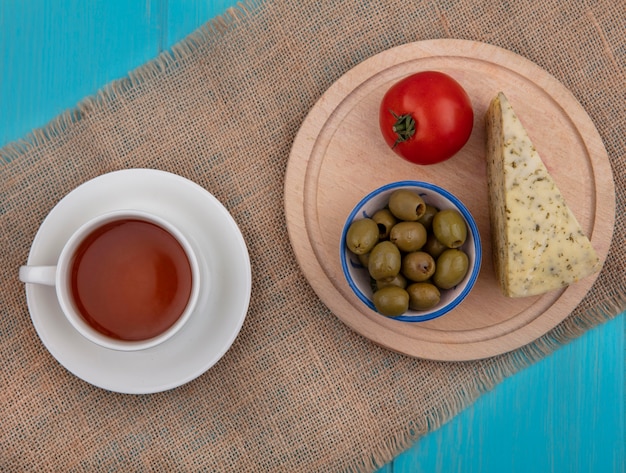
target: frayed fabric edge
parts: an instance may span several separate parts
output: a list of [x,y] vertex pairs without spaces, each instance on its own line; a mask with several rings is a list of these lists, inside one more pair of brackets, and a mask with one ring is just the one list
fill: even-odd
[[454,397],[434,411],[424,417],[423,422],[410,421],[401,439],[392,439],[371,456],[371,463],[365,460],[360,466],[365,471],[372,471],[382,467],[400,453],[409,449],[422,437],[439,429],[461,412],[472,405],[478,398],[492,390],[505,379],[527,368],[581,336],[587,331],[626,313],[626,287],[611,290],[610,299],[576,317],[570,317],[542,337],[514,351],[491,358],[494,363],[483,367],[468,390],[461,390],[454,393]]
[[[368,456],[355,464],[357,471],[370,471],[383,466],[400,453],[408,449],[423,436],[437,430],[475,402],[480,396],[490,391],[505,379],[528,367],[572,341],[590,329],[615,318],[626,310],[626,294],[623,289],[614,289],[610,299],[577,317],[571,317],[539,339],[515,351],[494,358],[495,362],[478,374],[469,388],[455,392],[454,397],[419,420],[410,419],[400,436],[391,438]],[[67,110],[54,118],[46,125],[32,131],[24,137],[0,148],[0,166],[7,164],[51,140],[60,138],[74,125],[95,111],[105,107],[126,91],[157,79],[185,63],[199,48],[206,47],[255,14],[265,4],[264,0],[244,0],[221,15],[210,20],[179,42],[146,63],[129,72],[127,76],[110,82],[93,96],[87,97],[78,103],[75,108]]]
[[253,16],[264,5],[264,0],[243,0],[236,5],[227,9],[223,14],[211,19],[177,43],[151,60],[132,70],[124,77],[112,81],[104,86],[92,96],[85,97],[73,107],[59,114],[42,127],[34,129],[21,138],[7,144],[0,148],[0,166],[8,164],[51,140],[59,139],[77,123],[95,111],[100,110],[116,100],[116,97],[131,89],[156,80],[174,69],[183,65],[197,50],[218,40],[232,29]]

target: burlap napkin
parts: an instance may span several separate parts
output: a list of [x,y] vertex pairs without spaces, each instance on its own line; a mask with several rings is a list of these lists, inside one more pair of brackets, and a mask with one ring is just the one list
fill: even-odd
[[[272,0],[248,4],[207,25],[168,53],[115,83],[31,136],[0,151],[4,163],[0,168],[1,301],[0,344],[2,401],[0,405],[0,469],[8,471],[142,471],[367,471],[385,463],[425,432],[436,428],[499,381],[592,327],[624,310],[626,245],[624,201],[626,181],[625,3],[612,0],[586,2],[545,0],[524,2],[311,0]],[[315,296],[297,266],[289,244],[283,210],[284,173],[292,141],[305,115],[328,86],[355,64],[390,47],[417,40],[446,37],[480,40],[512,50],[543,66],[573,92],[596,124],[610,156],[617,187],[617,216],[614,240],[606,265],[592,291],[568,319],[536,343],[509,354],[477,362],[443,363],[414,359],[379,348],[346,328]],[[230,352],[206,374],[176,390],[150,395],[122,395],[96,388],[68,373],[43,347],[31,323],[17,269],[28,257],[29,246],[43,218],[62,197],[84,181],[112,170],[133,167],[157,168],[185,176],[206,188],[226,205],[241,228],[249,246],[253,269],[253,293],[247,321]]]

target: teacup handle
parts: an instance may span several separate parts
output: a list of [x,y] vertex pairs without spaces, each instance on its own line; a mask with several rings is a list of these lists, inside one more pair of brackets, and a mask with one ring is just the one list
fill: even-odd
[[21,266],[19,269],[19,279],[25,283],[29,283],[40,284],[50,286],[55,286],[56,282],[56,266]]

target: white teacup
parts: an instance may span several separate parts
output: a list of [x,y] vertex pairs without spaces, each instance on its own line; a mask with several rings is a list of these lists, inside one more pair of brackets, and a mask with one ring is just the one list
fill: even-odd
[[26,283],[54,286],[61,309],[72,326],[88,340],[106,348],[126,351],[147,349],[164,342],[180,330],[189,319],[197,304],[201,284],[198,257],[189,241],[180,230],[161,217],[140,210],[120,210],[107,213],[92,219],[76,230],[64,245],[56,265],[48,266],[21,266],[19,272],[19,279]]

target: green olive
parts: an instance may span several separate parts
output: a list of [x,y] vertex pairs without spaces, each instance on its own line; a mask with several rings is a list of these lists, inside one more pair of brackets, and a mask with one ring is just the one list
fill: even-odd
[[440,291],[435,285],[425,282],[418,282],[410,285],[406,288],[409,295],[409,308],[412,310],[427,310],[432,308],[440,302]]
[[429,233],[425,244],[422,250],[428,252],[434,259],[438,258],[441,253],[448,248],[436,238],[434,234]]
[[429,232],[432,226],[432,221],[435,215],[439,210],[435,207],[429,204],[426,204],[426,209],[424,215],[418,220],[426,228]]
[[469,258],[463,251],[456,249],[447,249],[438,258],[436,264],[436,269],[432,279],[434,284],[441,289],[449,289],[454,287],[460,283],[466,275],[469,268]]
[[371,252],[368,264],[368,269],[371,277],[376,280],[381,280],[394,277],[399,273],[401,266],[401,255],[399,250],[394,244],[389,241],[382,241],[375,245]]
[[403,288],[406,288],[407,284],[408,284],[406,279],[400,272],[394,277],[376,281],[375,284],[376,289],[381,289],[385,287],[391,286],[395,286]]
[[396,317],[401,315],[407,311],[409,306],[409,294],[402,288],[395,286],[390,286],[377,290],[373,296],[373,302],[378,312],[386,316],[392,317]]
[[411,281],[420,282],[428,280],[435,273],[436,267],[435,261],[432,256],[425,252],[419,251],[408,253],[403,257],[401,271],[403,275]]
[[423,216],[426,210],[426,205],[423,199],[416,193],[407,189],[397,189],[390,196],[388,205],[391,212],[398,219],[406,221],[417,221]]
[[372,219],[364,218],[352,222],[346,234],[346,244],[349,250],[358,255],[364,254],[371,251],[378,241],[379,230],[377,224]]
[[398,223],[392,227],[389,237],[390,241],[394,243],[401,251],[408,252],[416,251],[422,248],[426,242],[427,238],[427,232],[424,226],[418,222],[408,222],[404,221]]
[[433,232],[439,241],[449,248],[457,248],[464,244],[467,237],[467,226],[461,214],[456,209],[446,209],[440,211],[434,216],[432,224]]
[[434,206],[426,203],[416,191],[408,189],[396,189],[390,195],[386,205],[373,210],[372,218],[361,218],[352,222],[346,233],[346,247],[357,256],[362,266],[368,270],[370,287],[373,293],[373,303],[378,312],[390,317],[400,316],[408,310],[423,311],[437,306],[446,290],[452,289],[463,281],[469,270],[469,257],[461,248],[467,240],[469,228],[462,214],[456,209],[439,210]]
[[370,252],[362,254],[358,255],[357,254],[359,261],[363,267],[367,268],[369,263]]
[[395,225],[397,221],[391,212],[387,209],[381,209],[374,213],[372,219],[377,223],[379,230],[379,239],[383,240],[388,238],[391,228]]

